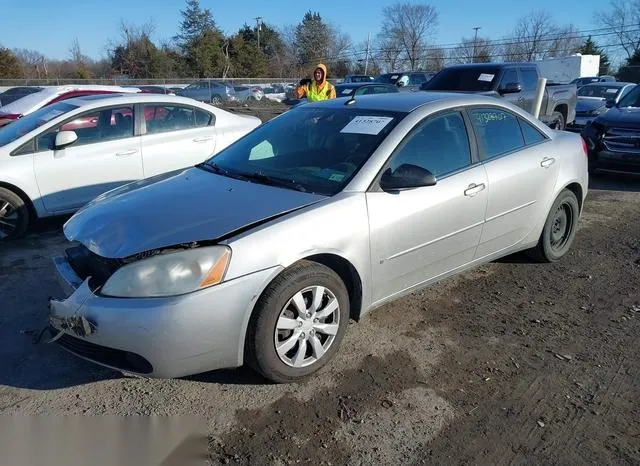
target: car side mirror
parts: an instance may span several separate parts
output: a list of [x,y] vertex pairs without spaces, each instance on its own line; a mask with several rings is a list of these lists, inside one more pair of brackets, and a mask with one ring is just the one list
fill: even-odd
[[55,138],[54,147],[55,150],[60,150],[75,143],[77,141],[78,137],[75,131],[61,131],[57,133]]
[[611,108],[617,105],[614,99],[607,99],[605,104],[606,108]]
[[512,83],[507,83],[505,86],[500,89],[500,94],[509,94],[518,93],[522,91],[522,87],[520,83],[514,82],[510,82]]
[[407,164],[403,164],[393,171],[389,167],[383,174],[380,181],[381,188],[385,191],[396,191],[421,187],[433,186],[437,182],[436,178],[430,171],[415,165]]

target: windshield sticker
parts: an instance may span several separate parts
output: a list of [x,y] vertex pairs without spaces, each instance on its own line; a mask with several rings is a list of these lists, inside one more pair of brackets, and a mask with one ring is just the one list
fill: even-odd
[[606,89],[606,93],[614,94],[617,93],[618,89],[616,88],[608,88],[610,89]]
[[342,94],[349,94],[351,93],[353,89],[344,89],[342,92]]
[[343,133],[359,134],[378,135],[382,129],[386,127],[389,122],[394,119],[391,117],[365,116],[357,116],[347,124],[340,132]]
[[391,79],[394,80],[398,79],[399,76],[397,75],[393,75],[392,74]]
[[338,173],[333,173],[329,178],[330,181],[341,182],[345,179],[346,175]]
[[490,82],[494,79],[495,75],[493,74],[489,74],[483,73],[478,77],[478,81]]
[[272,144],[268,141],[265,140],[252,148],[249,155],[249,160],[256,160],[274,157],[275,155]]

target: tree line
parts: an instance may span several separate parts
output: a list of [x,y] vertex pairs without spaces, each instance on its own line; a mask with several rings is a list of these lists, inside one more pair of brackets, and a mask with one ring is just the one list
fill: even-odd
[[398,3],[383,8],[379,32],[368,40],[354,44],[350,36],[323,18],[319,12],[309,10],[297,25],[281,27],[259,21],[254,25],[244,24],[235,34],[225,35],[217,24],[211,9],[201,7],[199,0],[187,0],[184,9],[180,11],[181,22],[175,36],[160,44],[151,39],[155,30],[152,24],[137,25],[121,22],[118,36],[107,44],[107,57],[97,60],[84,55],[77,39],[70,45],[67,60],[51,60],[35,50],[0,48],[0,78],[47,78],[86,79],[125,76],[133,79],[294,77],[308,74],[318,61],[327,63],[332,77],[340,77],[350,73],[364,73],[375,74],[387,71],[414,70],[437,71],[450,64],[501,61],[528,61],[577,53],[602,55],[600,74],[612,73],[610,55],[621,63],[620,74],[635,73],[636,66],[640,70],[640,0],[613,0],[608,9],[594,14],[595,29],[582,31],[572,24],[557,23],[548,11],[533,11],[517,20],[511,33],[499,39],[493,39],[480,33],[480,27],[454,44],[437,44],[439,14],[436,7],[427,3]]

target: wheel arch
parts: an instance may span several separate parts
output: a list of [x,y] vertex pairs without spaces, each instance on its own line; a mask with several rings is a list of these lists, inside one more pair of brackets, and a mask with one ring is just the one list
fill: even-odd
[[34,204],[30,197],[22,189],[17,186],[7,182],[0,181],[0,188],[3,188],[13,192],[21,198],[27,207],[27,208],[32,219],[36,220],[39,216]]
[[557,112],[561,113],[564,118],[565,124],[569,123],[568,120],[568,104],[564,103],[563,103],[556,105],[553,110],[554,112],[558,111]]
[[324,265],[334,271],[341,279],[345,285],[349,294],[350,304],[350,318],[358,322],[362,314],[363,293],[362,280],[360,274],[352,263],[344,257],[334,253],[318,253],[302,257],[285,267],[281,267],[279,271],[271,276],[269,280],[265,282],[259,294],[254,297],[248,316],[245,321],[240,347],[241,353],[238,360],[243,362],[246,357],[250,334],[250,330],[252,323],[256,317],[257,305],[271,283],[280,275],[293,266],[303,261],[313,262]]

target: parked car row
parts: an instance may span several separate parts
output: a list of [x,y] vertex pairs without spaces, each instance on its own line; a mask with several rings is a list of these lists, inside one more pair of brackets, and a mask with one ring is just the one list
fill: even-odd
[[33,219],[74,212],[102,193],[123,184],[147,178],[200,163],[259,125],[261,121],[255,117],[233,114],[207,104],[183,97],[146,93],[113,94],[82,96],[66,99],[38,109],[0,129],[0,239],[19,237]]

